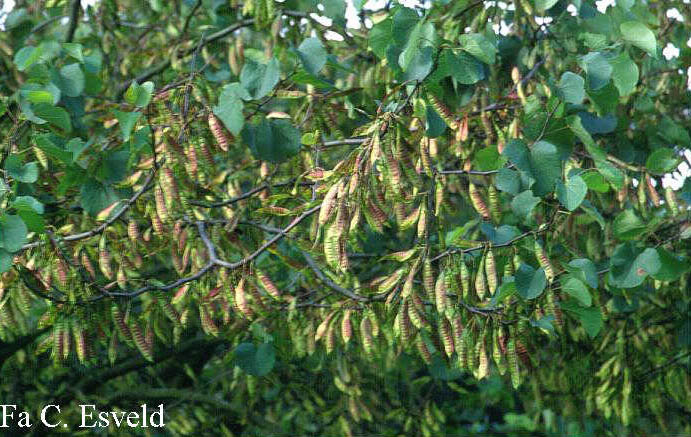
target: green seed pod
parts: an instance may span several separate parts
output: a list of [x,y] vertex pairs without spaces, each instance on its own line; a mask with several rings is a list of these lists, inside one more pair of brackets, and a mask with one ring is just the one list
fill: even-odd
[[427,297],[434,295],[435,285],[434,274],[431,262],[429,257],[426,257],[423,266],[423,284]]
[[439,334],[444,347],[444,351],[449,358],[454,352],[454,340],[452,332],[452,327],[448,320],[444,317],[441,317],[439,324]]
[[462,288],[462,294],[464,301],[468,300],[470,293],[470,272],[465,262],[461,258],[460,265],[460,281]]
[[538,240],[536,238],[534,245],[534,247],[537,259],[540,265],[544,270],[544,271],[549,284],[554,280],[555,274],[553,267],[544,249]]
[[448,274],[446,271],[441,271],[436,281],[434,292],[435,298],[435,302],[438,313],[443,316],[448,309],[448,302],[445,276]]
[[512,383],[515,390],[520,386],[521,382],[521,378],[519,366],[518,361],[518,357],[516,349],[516,340],[512,337],[508,340],[507,351],[507,362]]
[[495,294],[498,286],[498,282],[496,264],[493,249],[490,247],[487,251],[485,258],[485,270],[487,282],[489,289],[490,296]]
[[432,357],[430,352],[428,348],[421,335],[417,335],[416,344],[419,354],[423,360],[428,365],[430,365],[432,361]]
[[479,267],[476,273],[475,282],[475,289],[478,297],[480,301],[484,300],[484,299],[488,294],[486,277],[485,276],[485,256],[483,255],[481,259]]
[[501,209],[499,201],[499,197],[498,192],[494,185],[489,185],[488,190],[488,196],[490,213],[493,220],[498,225],[501,221]]
[[470,181],[468,191],[472,206],[473,206],[477,213],[481,216],[483,220],[488,221],[491,219],[490,212],[478,188]]

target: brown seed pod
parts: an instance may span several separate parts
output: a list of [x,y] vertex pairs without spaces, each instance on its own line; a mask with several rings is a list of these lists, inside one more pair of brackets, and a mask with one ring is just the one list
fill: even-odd
[[245,278],[243,277],[239,281],[234,290],[234,302],[237,308],[243,316],[248,319],[252,319],[254,315],[253,311],[249,304],[247,293],[245,289]]
[[146,360],[153,362],[153,350],[152,346],[147,341],[139,325],[136,321],[132,321],[130,325],[130,329],[134,343],[139,351]]
[[85,363],[87,358],[87,354],[86,337],[85,333],[81,326],[81,323],[77,322],[75,323],[71,323],[72,329],[72,333],[74,338],[75,346],[76,353],[78,358],[81,363]]
[[215,337],[219,335],[219,329],[212,317],[209,308],[209,304],[203,304],[199,306],[200,319],[201,325],[204,332]]
[[137,222],[133,219],[129,219],[131,220],[128,223],[128,236],[130,240],[134,243],[135,243],[139,240],[140,236]]
[[432,361],[432,357],[430,352],[428,348],[421,335],[419,335],[416,340],[416,344],[419,354],[425,363],[429,365]]
[[449,357],[454,353],[454,338],[452,332],[452,327],[448,320],[443,316],[440,321],[439,327],[439,331],[440,337],[442,341],[446,355]]
[[161,186],[157,185],[154,189],[154,193],[156,209],[156,213],[163,223],[167,223],[170,218],[167,207],[165,202],[165,198]]
[[346,346],[351,339],[353,333],[351,315],[352,317],[352,310],[346,310],[343,317],[341,324],[341,334],[344,344],[345,342]]
[[319,213],[319,225],[322,226],[327,223],[331,215],[337,204],[337,197],[340,186],[342,182],[340,181],[330,187],[325,196],[322,202],[321,207]]
[[456,121],[451,110],[432,94],[428,92],[427,96],[429,101],[431,105],[439,115],[449,127],[450,129],[455,130],[458,128],[458,121]]
[[661,199],[656,189],[653,185],[652,179],[650,175],[646,174],[645,179],[646,185],[648,192],[649,198],[650,196],[651,201],[655,207],[659,207],[661,204]]
[[271,280],[268,275],[263,272],[259,270],[256,270],[256,275],[259,281],[268,294],[277,300],[281,300],[281,294],[279,290],[276,286]]
[[401,306],[398,315],[397,315],[399,331],[403,345],[408,345],[412,337],[411,328],[411,322],[408,308],[410,303],[406,299]]
[[469,196],[471,200],[471,203],[474,208],[481,216],[483,220],[488,221],[491,219],[490,212],[478,188],[471,182],[469,184]]
[[233,140],[226,133],[218,118],[217,118],[213,112],[209,112],[208,121],[209,127],[219,147],[223,152],[227,152],[229,148],[229,144]]
[[131,343],[132,339],[132,335],[130,330],[127,324],[126,324],[124,316],[117,305],[116,303],[111,306],[111,316],[115,325],[116,329],[122,338],[124,340],[128,343]]

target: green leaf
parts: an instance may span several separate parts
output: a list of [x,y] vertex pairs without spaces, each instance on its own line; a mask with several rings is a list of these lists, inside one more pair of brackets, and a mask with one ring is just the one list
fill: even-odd
[[601,193],[605,193],[609,191],[610,187],[603,175],[599,172],[589,171],[591,172],[586,172],[580,175],[586,184],[588,189],[594,191]]
[[613,223],[613,231],[616,238],[620,240],[630,240],[637,239],[646,228],[646,224],[640,219],[632,209],[628,209],[618,214]]
[[559,178],[561,174],[561,163],[557,148],[551,143],[544,141],[540,141],[533,145],[530,151],[530,161],[532,172],[532,176],[537,180],[532,188],[535,195],[541,197],[549,193],[554,189],[555,183]]
[[431,105],[426,105],[425,118],[425,122],[426,136],[433,138],[438,137],[443,134],[447,127],[445,122]]
[[251,343],[241,343],[235,348],[234,355],[236,364],[244,371],[250,375],[259,376],[265,376],[271,372],[275,364],[275,351],[272,343],[263,343],[258,347]]
[[647,52],[652,58],[657,58],[657,50],[655,34],[642,23],[637,21],[628,21],[620,24],[620,30],[622,34],[623,40]]
[[646,161],[646,167],[651,173],[661,175],[669,172],[675,169],[681,161],[680,155],[670,148],[660,148],[651,153]]
[[257,159],[264,160],[275,163],[283,162],[297,154],[301,145],[301,138],[300,131],[293,126],[287,120],[270,120],[264,119],[257,125],[246,125],[242,132],[243,141],[248,144],[253,154]]
[[644,250],[638,249],[633,243],[629,242],[621,244],[615,248],[610,260],[610,271],[608,275],[608,280],[611,285],[620,288],[631,288],[639,286],[649,274],[652,275],[657,274],[661,266],[660,259],[658,253],[655,249],[648,248]]
[[532,190],[527,190],[514,197],[511,203],[512,210],[517,217],[524,221],[530,221],[532,212],[536,205],[540,202],[540,198],[534,196]]
[[487,64],[494,64],[496,60],[497,48],[483,35],[479,33],[473,33],[471,34],[462,34],[459,38],[459,42],[462,49]]
[[332,19],[337,26],[345,26],[345,20],[346,4],[345,0],[323,0],[322,3],[324,7],[324,15],[327,17]]
[[624,174],[607,160],[607,155],[595,142],[588,131],[582,125],[581,119],[578,115],[574,115],[567,118],[567,123],[572,131],[581,141],[595,162],[596,166],[601,174],[617,189],[621,189],[624,183]]
[[591,260],[584,258],[571,260],[567,265],[564,265],[565,270],[571,273],[573,277],[578,278],[589,286],[594,289],[598,289],[598,275],[597,270],[594,264]]
[[513,195],[517,195],[520,189],[521,185],[520,177],[518,173],[514,170],[506,168],[500,168],[495,176],[494,182],[497,189],[508,193]]
[[0,218],[0,247],[11,253],[18,252],[27,241],[27,234],[28,230],[26,225],[22,219],[18,216],[5,213]]
[[78,63],[74,63],[61,67],[59,75],[60,79],[58,85],[63,94],[70,97],[77,97],[81,95],[84,90],[85,84],[85,77],[80,65]]
[[503,167],[506,162],[506,158],[498,153],[497,146],[491,146],[489,147],[485,147],[476,152],[473,161],[473,167],[480,171],[489,171],[496,170]]
[[4,249],[0,248],[0,273],[3,273],[9,271],[9,270],[12,266],[13,262],[13,255]]
[[377,24],[375,24],[369,32],[368,46],[369,46],[378,58],[382,59],[386,58],[386,52],[393,39],[392,34],[393,22],[392,18],[388,17]]
[[440,58],[440,65],[446,69],[457,82],[466,85],[471,85],[485,78],[485,73],[483,64],[473,56],[464,52],[457,54],[451,50],[444,50]]
[[566,185],[559,181],[557,181],[556,190],[557,197],[562,205],[570,211],[573,211],[578,208],[584,199],[587,193],[587,185],[580,176],[575,175],[567,179]]
[[72,128],[70,116],[65,109],[47,104],[41,104],[33,105],[32,109],[36,116],[61,129],[67,134],[71,132]]
[[660,267],[658,271],[651,275],[656,279],[662,281],[670,281],[668,282],[676,281],[691,269],[691,263],[690,261],[670,252],[665,249],[660,247],[661,248],[657,248],[658,257],[660,262]]
[[629,57],[628,52],[623,52],[615,58],[611,59],[610,62],[613,68],[612,77],[614,83],[621,96],[626,96],[632,93],[635,89],[639,79],[639,70],[637,65]]
[[502,302],[507,298],[517,293],[517,290],[514,277],[508,276],[510,277],[504,277],[502,282],[497,291],[492,297],[490,304],[491,307],[495,307]]
[[40,48],[29,46],[20,49],[15,55],[13,60],[19,71],[24,71],[36,62],[41,60],[42,51]]
[[540,268],[536,270],[528,264],[521,264],[515,275],[515,283],[518,294],[525,299],[534,299],[540,296],[544,290],[547,284],[547,281],[544,270]]
[[42,215],[44,211],[44,205],[33,197],[29,196],[18,196],[12,203],[12,207],[17,210],[17,215],[20,216],[27,226],[30,231],[37,232],[42,232],[44,229],[44,221]]
[[82,63],[84,62],[83,50],[83,46],[78,43],[62,43],[62,47],[68,55]]
[[598,306],[594,306],[586,308],[582,307],[577,302],[566,301],[560,303],[561,308],[567,311],[574,313],[579,319],[586,333],[592,338],[596,337],[603,327],[604,323],[601,311]]
[[312,37],[304,40],[297,49],[299,57],[306,71],[314,75],[318,74],[327,62],[327,52],[318,38]]
[[280,67],[277,59],[275,57],[270,60],[268,64],[262,64],[251,60],[247,60],[240,73],[240,82],[252,99],[258,99],[267,95],[274,87],[278,82],[280,78]]
[[563,100],[568,103],[577,104],[581,104],[585,96],[585,80],[580,75],[570,72],[565,72],[562,76],[558,85],[558,91]]
[[50,135],[44,134],[34,136],[34,141],[39,149],[43,150],[49,156],[54,159],[58,159],[64,163],[71,164],[73,161],[73,154],[65,149],[54,144],[50,138]]
[[6,159],[5,166],[5,170],[7,171],[8,175],[17,180],[24,183],[34,183],[38,178],[38,165],[34,161],[23,165],[21,158],[17,155],[13,154]]
[[569,276],[562,281],[562,289],[569,295],[576,299],[582,306],[587,307],[591,306],[592,302],[592,298],[588,290],[583,282],[576,278],[571,276]]
[[84,183],[81,188],[81,206],[86,212],[93,216],[97,215],[102,210],[116,202],[119,198],[112,187],[104,185],[95,179],[91,178]]
[[128,141],[130,137],[132,131],[137,122],[141,116],[141,112],[125,112],[117,110],[113,110],[118,122],[120,128],[121,136],[124,141]]
[[597,90],[605,86],[610,80],[613,69],[605,56],[598,52],[591,52],[581,58],[581,65],[586,72],[588,86],[590,90]]
[[224,86],[218,99],[218,105],[213,108],[213,112],[222,122],[231,133],[238,135],[242,130],[244,124],[243,109],[243,103],[242,99],[249,99],[250,97],[245,90],[239,83],[235,82]]
[[124,96],[126,102],[137,107],[146,107],[150,103],[154,87],[154,82],[148,81],[140,85],[136,81],[132,81]]

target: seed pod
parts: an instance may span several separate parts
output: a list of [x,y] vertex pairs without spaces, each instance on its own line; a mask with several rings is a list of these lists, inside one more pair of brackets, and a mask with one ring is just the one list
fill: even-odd
[[430,352],[427,346],[422,337],[423,336],[418,336],[417,339],[416,344],[419,354],[423,360],[426,364],[430,365],[432,361],[432,357]]
[[281,294],[279,290],[276,286],[266,274],[259,270],[257,270],[256,275],[263,287],[267,292],[272,297],[277,300],[281,300]]
[[481,216],[483,220],[488,221],[491,219],[490,213],[488,208],[485,203],[480,193],[478,188],[470,181],[468,191],[472,206],[473,206],[476,211]]
[[69,356],[71,351],[71,328],[72,322],[71,324],[71,319],[62,319],[61,325],[60,332],[62,336],[63,345],[63,349],[62,360],[66,360]]
[[80,323],[71,322],[72,329],[72,333],[74,338],[75,346],[76,353],[80,363],[85,363],[86,359],[87,359],[86,354],[87,353],[86,338],[84,331],[82,328]]
[[367,355],[371,357],[373,355],[374,349],[373,344],[372,323],[368,317],[363,317],[360,324],[360,330],[362,341],[363,347]]
[[343,317],[341,324],[341,334],[344,344],[348,344],[352,337],[353,332],[352,325],[351,314],[352,316],[352,310],[346,310]]
[[109,280],[113,279],[113,273],[111,263],[111,257],[110,253],[106,247],[105,248],[105,238],[102,237],[101,240],[104,244],[99,244],[99,266],[100,270],[105,277]]
[[327,231],[324,241],[324,252],[326,261],[328,265],[336,270],[338,270],[340,266],[340,236],[332,231],[335,227],[333,224]]
[[116,303],[111,306],[111,316],[114,322],[116,329],[124,341],[125,340],[130,345],[132,340],[132,335],[128,326],[125,322],[125,318]]
[[490,213],[493,220],[498,225],[501,221],[501,209],[499,201],[499,197],[498,192],[494,185],[490,184],[488,188],[488,196]]
[[420,208],[419,218],[417,224],[417,239],[424,239],[427,231],[427,209],[426,204],[422,204]]
[[465,355],[467,362],[467,368],[470,373],[475,373],[477,369],[477,363],[476,344],[473,332],[469,328],[465,331],[468,335],[464,342],[465,350]]
[[429,153],[429,137],[423,136],[421,140],[419,145],[420,159],[422,166],[422,168],[429,177],[432,177],[433,175],[431,167],[431,161]]
[[62,320],[58,320],[54,325],[52,334],[53,338],[53,343],[52,356],[55,363],[62,361],[64,354],[64,341],[65,339],[62,331],[64,327]]
[[189,177],[195,182],[198,178],[198,160],[196,148],[193,144],[189,144],[186,150],[186,155],[187,159],[185,163],[185,166]]
[[408,306],[408,314],[409,318],[412,323],[417,329],[421,329],[428,328],[430,325],[424,314],[424,309],[421,301],[418,295],[414,293],[411,298],[411,302]]
[[137,222],[133,219],[131,219],[128,223],[128,236],[131,242],[135,243],[139,240],[140,236]]
[[245,279],[246,278],[242,277],[236,286],[234,290],[234,302],[237,308],[243,316],[248,319],[252,319],[254,315],[253,311],[249,304],[248,297],[245,288]]
[[637,190],[637,196],[639,211],[643,216],[647,215],[647,206],[646,185],[642,179],[639,179]]
[[518,357],[516,349],[516,341],[513,337],[509,339],[507,347],[507,362],[512,383],[515,390],[520,386],[521,382],[520,371],[518,361]]
[[671,186],[666,187],[664,192],[666,205],[669,211],[671,216],[675,216],[679,214],[679,209],[675,193]]
[[646,174],[645,179],[646,185],[648,192],[649,198],[650,196],[651,201],[655,207],[659,207],[661,203],[661,200],[659,195],[657,192],[656,188],[653,186],[652,179],[650,175]]
[[500,330],[495,327],[492,332],[492,357],[499,371],[502,376],[506,373],[507,367],[506,362],[504,358],[504,354],[502,351],[499,338]]
[[435,183],[435,216],[439,217],[444,201],[444,184],[438,179]]
[[404,300],[397,315],[399,332],[401,337],[402,345],[408,345],[412,337],[411,328],[411,322],[409,312],[409,300]]
[[445,277],[448,272],[442,271],[437,278],[434,290],[435,302],[437,310],[440,315],[444,315],[448,309],[448,303],[446,283]]
[[486,347],[486,343],[483,335],[480,340],[476,345],[476,351],[478,366],[475,375],[477,379],[483,379],[489,376],[489,358],[487,354]]
[[180,316],[176,309],[173,306],[170,301],[164,298],[160,299],[156,299],[162,311],[169,320],[176,326],[181,326],[180,320]]
[[547,294],[547,304],[548,302],[547,308],[550,314],[554,315],[556,326],[559,328],[563,327],[563,315],[560,307],[558,301],[556,294],[552,289]]
[[322,339],[326,334],[329,325],[331,321],[331,320],[336,313],[334,312],[330,312],[324,319],[317,328],[315,335],[315,341],[318,341]]
[[162,168],[163,178],[162,183],[161,183],[166,200],[166,205],[171,208],[174,207],[176,202],[181,202],[181,198],[179,190],[175,176],[173,172],[169,167]]
[[122,264],[120,264],[117,274],[116,279],[118,285],[122,290],[126,290],[127,288],[127,276],[126,276],[124,268]]
[[452,130],[456,130],[458,127],[458,122],[454,118],[452,111],[431,93],[428,93],[427,96],[430,104],[449,127]]
[[168,213],[168,209],[167,209],[164,196],[163,191],[160,185],[157,185],[154,190],[155,203],[156,207],[156,212],[161,221],[165,223],[169,221],[170,217]]
[[491,246],[487,251],[485,258],[485,270],[487,279],[487,283],[489,290],[490,295],[493,295],[496,291],[498,284],[496,265],[494,254]]
[[227,136],[219,120],[213,112],[209,112],[208,121],[209,127],[219,147],[223,152],[227,152],[229,148],[229,144],[232,140]]
[[[62,287],[66,287],[68,276],[68,267],[65,261],[61,258],[59,258],[56,263],[56,271],[59,283]],[[2,292],[0,292],[0,301],[2,298]]]
[[442,341],[446,355],[449,357],[454,353],[454,338],[452,332],[452,327],[448,320],[443,316],[440,321],[439,328],[440,337]]
[[485,255],[481,259],[479,267],[476,274],[475,283],[475,289],[478,297],[480,301],[484,300],[485,296],[489,295],[488,294],[487,285],[484,268],[485,262]]
[[199,306],[200,318],[201,325],[204,332],[215,337],[219,335],[219,330],[210,313],[208,304],[203,304]]
[[44,169],[48,169],[49,160],[45,152],[41,149],[38,147],[34,146],[33,145],[32,150],[36,159],[41,165]]
[[462,295],[464,300],[467,300],[469,297],[471,287],[470,284],[470,272],[465,262],[461,258],[460,263],[460,282],[462,289]]
[[538,240],[536,238],[534,245],[534,247],[537,259],[540,265],[544,270],[548,283],[552,282],[555,276],[555,273],[552,265],[544,249]]
[[340,181],[330,187],[325,196],[322,202],[321,207],[319,213],[319,223],[322,227],[328,220],[337,203],[337,196],[341,183]]
[[139,325],[136,321],[133,321],[130,326],[130,330],[132,334],[132,338],[137,348],[144,358],[149,361],[153,362],[153,352],[152,345],[148,344],[148,343]]
[[428,297],[433,295],[434,291],[434,283],[435,285],[434,275],[430,259],[429,257],[426,257],[423,266],[423,283],[424,289]]

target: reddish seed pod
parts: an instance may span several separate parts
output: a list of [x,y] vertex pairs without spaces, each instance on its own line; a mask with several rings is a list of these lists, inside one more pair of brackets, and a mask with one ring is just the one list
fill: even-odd
[[131,242],[135,243],[139,240],[140,236],[137,222],[133,219],[131,219],[128,223],[128,236]]
[[219,120],[213,112],[209,112],[208,121],[209,127],[219,147],[222,151],[227,152],[229,147],[231,140],[226,134]]
[[439,325],[440,335],[444,348],[446,354],[449,358],[454,352],[454,341],[451,324],[449,322],[445,317],[442,317]]
[[341,335],[345,344],[347,344],[351,340],[352,336],[352,322],[351,320],[352,310],[346,310],[342,320],[341,327]]
[[476,211],[480,214],[483,220],[488,221],[491,219],[490,212],[478,188],[471,182],[469,185],[469,196],[471,200],[471,203]]

